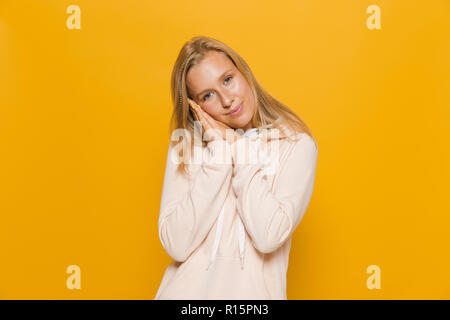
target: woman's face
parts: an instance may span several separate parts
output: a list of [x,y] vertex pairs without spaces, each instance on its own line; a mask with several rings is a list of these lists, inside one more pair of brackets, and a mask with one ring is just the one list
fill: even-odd
[[[250,87],[247,81],[231,61],[226,55],[216,51],[209,51],[201,62],[190,69],[187,75],[187,80],[188,94],[190,98],[200,105],[208,114],[216,120],[220,121],[235,129],[241,128],[245,131],[252,127],[251,120],[255,107],[255,101]],[[235,109],[241,109],[236,112],[232,113]],[[242,103],[241,107],[238,106]]]

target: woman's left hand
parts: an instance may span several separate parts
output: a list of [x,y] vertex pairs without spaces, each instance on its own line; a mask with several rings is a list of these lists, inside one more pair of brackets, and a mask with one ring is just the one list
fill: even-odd
[[[204,129],[203,133],[209,134],[210,130],[208,129],[216,129],[216,132],[213,133],[212,137],[207,136],[208,142],[217,139],[215,138],[220,138],[226,141],[231,144],[243,136],[241,135],[232,128],[224,123],[213,118],[197,104],[192,99],[188,99],[194,113],[201,122]],[[229,138],[228,138],[226,134],[227,130],[233,131],[231,142]],[[219,133],[220,137],[216,137],[216,133]]]

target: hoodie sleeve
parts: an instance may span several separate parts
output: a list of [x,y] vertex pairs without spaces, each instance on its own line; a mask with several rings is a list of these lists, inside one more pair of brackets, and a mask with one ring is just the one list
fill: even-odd
[[175,149],[169,142],[161,200],[158,224],[159,235],[162,245],[166,251],[174,260],[182,262],[197,248],[206,236],[220,212],[226,198],[231,183],[232,169],[232,163],[231,152],[223,153],[226,146],[226,141],[208,141],[207,148],[201,148],[204,158],[218,157],[222,156],[221,161],[202,161],[199,165],[199,169],[191,176],[187,176],[176,171],[178,165],[175,160],[179,160],[175,152],[171,152]]
[[[304,134],[300,136],[300,140],[295,142],[284,164],[280,163],[282,167],[276,182],[275,191],[271,192],[271,187],[263,177],[263,165],[259,162],[255,164],[234,164],[232,185],[237,197],[237,205],[240,216],[252,241],[255,248],[262,253],[269,253],[281,247],[294,231],[304,215],[312,195],[314,184],[318,153],[315,143],[309,135]],[[245,143],[242,138],[236,143]],[[233,153],[233,162],[235,155]]]

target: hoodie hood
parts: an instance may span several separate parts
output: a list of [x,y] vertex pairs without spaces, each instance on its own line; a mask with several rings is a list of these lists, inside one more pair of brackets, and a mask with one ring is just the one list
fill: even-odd
[[287,133],[285,134],[291,136],[292,132],[285,124],[281,124],[281,126],[282,130],[277,128],[272,124],[274,123],[267,124],[269,125],[258,127],[260,128],[252,128],[247,130],[243,135],[244,137],[247,136],[257,136],[261,138],[261,140],[267,139],[267,141],[286,138],[286,137],[283,133],[283,131]]

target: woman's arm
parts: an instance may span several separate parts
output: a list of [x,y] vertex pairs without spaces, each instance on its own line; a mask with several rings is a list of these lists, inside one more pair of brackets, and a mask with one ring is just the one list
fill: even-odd
[[[256,249],[263,253],[269,253],[281,247],[299,224],[306,210],[311,198],[314,185],[318,151],[310,135],[303,134],[293,147],[279,175],[273,194],[267,181],[263,179],[262,164],[234,164],[232,185],[238,198],[237,203],[239,213]],[[236,144],[243,143],[244,139],[240,139]]]
[[[171,153],[174,148],[169,143],[161,201],[158,226],[160,240],[167,253],[176,261],[185,261],[190,254],[196,249],[206,236],[220,212],[230,187],[232,172],[232,163],[231,152],[224,153],[227,163],[202,162],[194,177],[190,178],[176,171],[177,165],[172,159]],[[212,155],[218,152],[225,152],[226,141],[209,141],[206,150],[203,150],[205,156]]]

